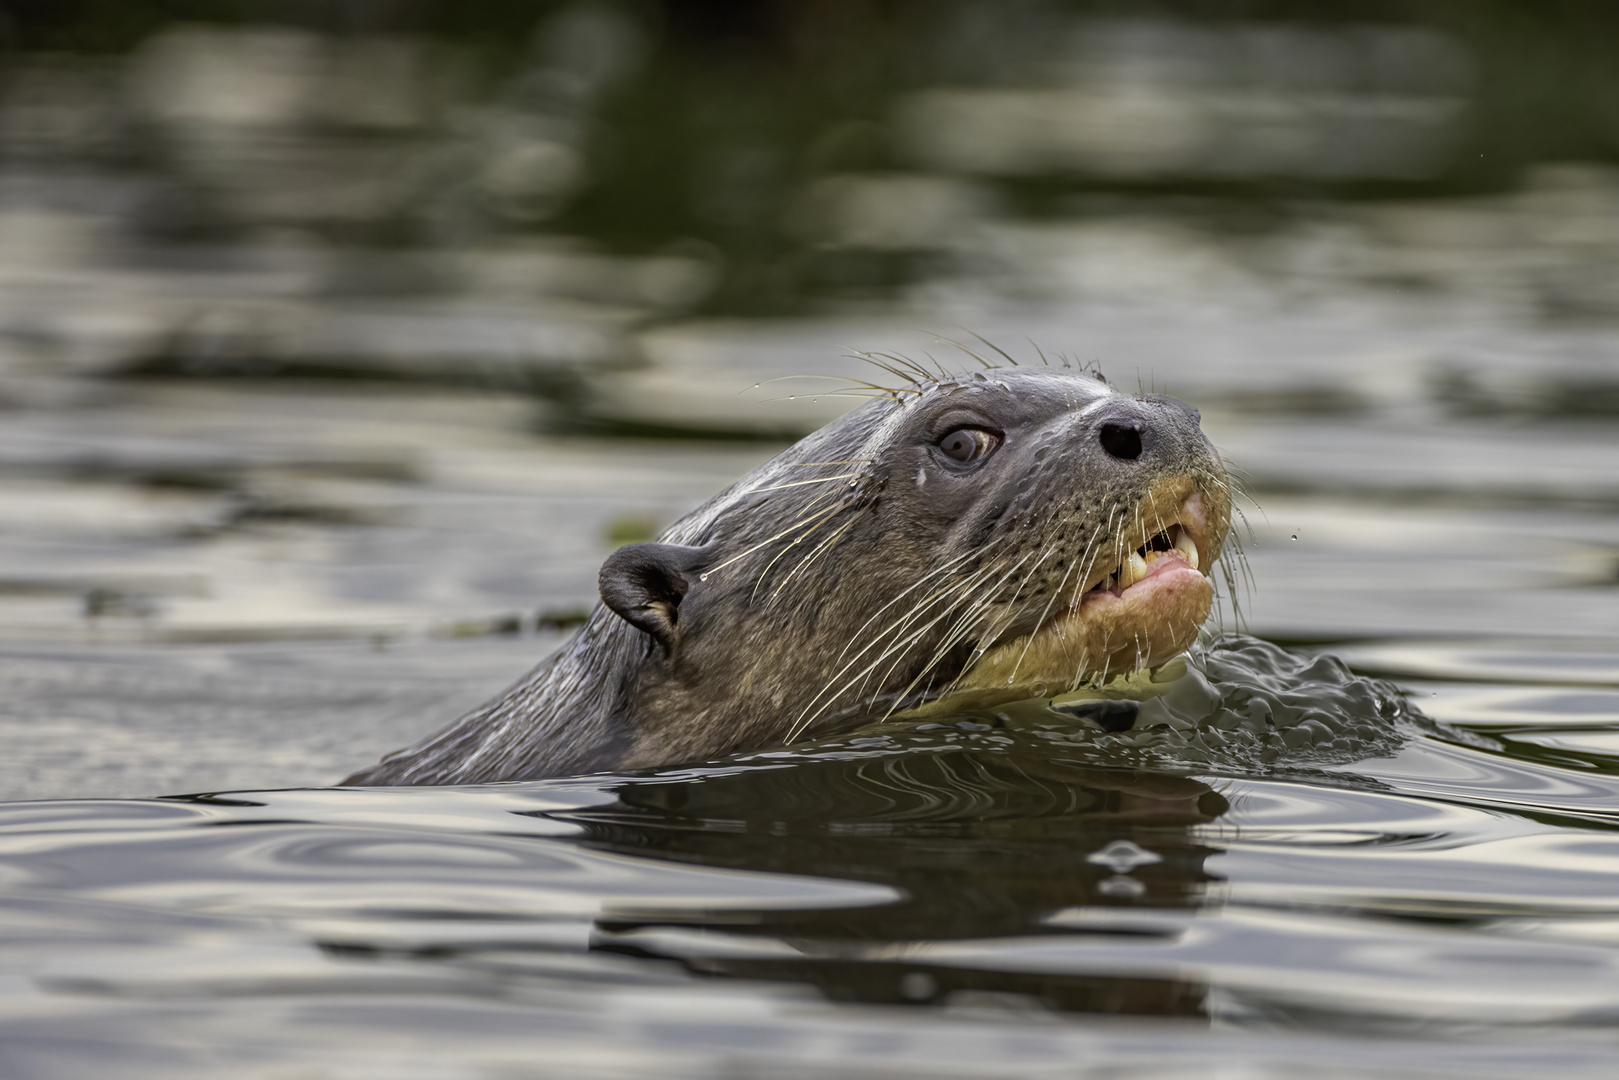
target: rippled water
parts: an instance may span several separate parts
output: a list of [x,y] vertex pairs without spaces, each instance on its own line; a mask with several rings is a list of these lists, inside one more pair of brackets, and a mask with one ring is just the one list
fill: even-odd
[[[0,1080],[751,1077],[1608,1078],[1619,1044],[1619,174],[1613,166],[1611,62],[1595,11],[1527,23],[1499,2],[1349,25],[1282,3],[1279,22],[1167,19],[1160,5],[1040,3],[712,5],[592,3],[277,5],[277,25],[169,23],[154,5],[20,5],[0,31],[0,800]],[[1124,694],[1029,702],[668,771],[453,789],[337,789],[325,786],[493,695],[560,642],[596,600],[596,567],[850,405],[824,379],[871,376],[849,347],[971,363],[942,335],[1095,364],[1115,382],[1185,397],[1248,494],[1243,587],[1221,597],[1223,635]]]
[[[1246,1075],[1608,1075],[1619,1041],[1619,759],[1609,754],[1619,671],[1593,660],[1587,689],[1440,683],[1409,698],[1332,660],[1229,636],[1200,645],[1186,671],[1138,707],[1062,701],[869,730],[842,739],[687,769],[454,789],[292,790],[161,799],[20,802],[0,806],[0,1062],[6,1076],[186,1076],[226,1070],[269,1076],[962,1075],[1203,1076],[1209,1054]],[[1530,657],[1508,649],[1364,650],[1365,664],[1440,672]],[[1119,732],[1118,708],[1139,708],[1133,728]]]

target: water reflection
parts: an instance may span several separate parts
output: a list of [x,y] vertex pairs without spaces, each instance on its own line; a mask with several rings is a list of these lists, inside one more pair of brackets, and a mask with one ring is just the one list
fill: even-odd
[[[940,1013],[949,1017],[969,1076],[991,1044],[1039,1060],[1101,1035],[1084,1018],[1117,1014],[1186,1021],[1100,1053],[1191,1053],[1198,1027],[1262,1031],[1285,1025],[1314,1032],[1301,1046],[1221,1044],[1243,1055],[1334,1053],[1331,1031],[1390,1038],[1494,1025],[1503,1061],[1553,1061],[1533,1031],[1572,1029],[1611,1012],[1614,957],[1604,930],[1619,862],[1605,809],[1619,790],[1605,778],[1506,756],[1489,741],[1439,741],[1408,720],[1398,740],[1367,743],[1355,762],[1269,778],[1178,775],[1130,767],[965,718],[907,736],[898,730],[688,770],[458,789],[291,791],[154,801],[12,804],[0,810],[0,859],[5,866],[0,963],[24,976],[25,999],[82,1024],[106,1001],[133,1003],[156,1019],[167,1001],[187,1001],[217,1039],[300,1021],[267,1003],[334,994],[325,1022],[362,1041],[406,1025],[501,1031],[500,1044],[572,1054],[564,1028],[600,1040],[592,1010],[623,1017],[614,1059],[638,1070],[645,1054],[698,1046],[732,1055],[761,1040],[809,1067],[819,1059],[800,1040],[851,1022],[883,1036],[878,1058],[921,1068]],[[1456,1051],[1434,1041],[1398,1043],[1401,1052],[1438,1068]],[[838,1004],[906,1006],[905,1013],[837,1013]],[[1371,1043],[1345,1060],[1372,1069],[1386,1044]],[[1332,677],[1335,670],[1302,657],[1283,670]],[[458,1036],[442,1044],[464,1061],[478,1055]]]
[[[1227,806],[1219,794],[1196,780],[1043,761],[1033,756],[1000,757],[961,751],[870,760],[823,758],[786,768],[749,768],[665,782],[655,779],[622,786],[615,806],[563,815],[586,826],[583,842],[600,849],[757,871],[833,876],[888,885],[900,899],[887,906],[842,914],[829,910],[763,918],[722,931],[690,931],[656,923],[614,921],[604,924],[597,946],[631,955],[677,957],[694,972],[811,983],[834,1000],[897,1003],[960,1003],[979,993],[1011,994],[1036,1007],[1076,1011],[1198,1015],[1201,991],[1172,979],[1056,977],[1028,980],[1002,972],[966,973],[944,969],[902,945],[905,941],[1023,934],[1036,930],[1043,912],[1087,903],[1196,904],[1208,879],[1202,865],[1212,850],[1192,840],[1187,826],[1215,819]],[[1126,874],[1095,862],[1095,853],[1127,836],[1152,847],[1148,863]]]

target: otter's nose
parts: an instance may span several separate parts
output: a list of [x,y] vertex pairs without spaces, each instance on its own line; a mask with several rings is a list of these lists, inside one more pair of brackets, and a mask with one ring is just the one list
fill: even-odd
[[1104,450],[1113,457],[1124,460],[1134,460],[1141,455],[1143,447],[1140,428],[1133,423],[1106,423],[1100,429],[1099,440]]
[[1200,418],[1195,410],[1174,398],[1158,395],[1142,395],[1138,397],[1118,399],[1108,403],[1092,420],[1092,429],[1099,445],[1112,458],[1122,461],[1135,461],[1151,454],[1160,443],[1179,445],[1184,439],[1193,437]]
[[1150,453],[1159,440],[1165,418],[1158,409],[1138,398],[1120,398],[1107,403],[1091,421],[1091,429],[1098,444],[1110,457],[1122,461],[1135,461]]

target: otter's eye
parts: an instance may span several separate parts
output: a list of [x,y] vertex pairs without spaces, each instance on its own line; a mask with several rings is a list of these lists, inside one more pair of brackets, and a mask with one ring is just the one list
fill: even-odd
[[966,463],[984,458],[996,449],[999,443],[999,437],[993,433],[980,428],[964,427],[949,432],[941,438],[938,444],[940,450],[948,457],[957,462]]

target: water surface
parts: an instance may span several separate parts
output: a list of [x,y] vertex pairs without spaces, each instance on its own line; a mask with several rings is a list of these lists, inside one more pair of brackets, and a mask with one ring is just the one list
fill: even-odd
[[[1119,1076],[1191,1075],[1209,1053],[1247,1063],[1257,1075],[1603,1074],[1619,1009],[1619,773],[1602,735],[1615,724],[1612,693],[1449,682],[1406,698],[1335,663],[1224,639],[1193,659],[1214,697],[1158,699],[1130,731],[1109,734],[1068,713],[1030,706],[868,732],[695,768],[454,789],[305,789],[136,800],[25,801],[0,808],[0,962],[9,973],[2,1025],[8,1076],[73,1076],[106,1066],[133,1077],[302,1064],[325,1076],[385,1063],[407,1075],[714,1075],[1046,1075],[1081,1061]],[[1391,650],[1383,665],[1494,665],[1525,654],[1505,645]]]
[[[0,809],[0,1076],[33,1078],[1000,1077],[1609,1077],[1619,1014],[1619,218],[1602,33],[1508,20],[1482,2],[1442,26],[1106,20],[1064,3],[913,5],[888,23],[873,5],[842,5],[849,22],[699,19],[700,6],[597,3],[486,17],[432,4],[356,6],[342,36],[309,26],[118,24],[77,56],[72,15],[26,17],[0,69]],[[1218,628],[1188,677],[1112,732],[1084,705],[1025,704],[658,772],[440,790],[335,790],[335,780],[479,704],[557,646],[595,601],[595,568],[855,402],[827,389],[871,373],[851,347],[976,367],[977,333],[1030,364],[1047,354],[1192,401],[1247,494]]]

